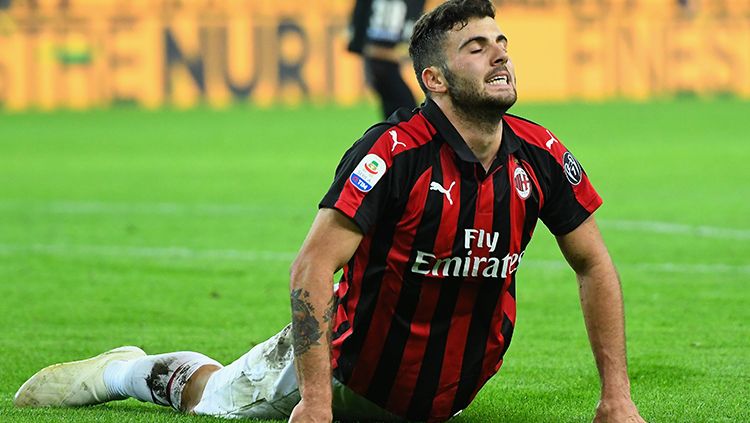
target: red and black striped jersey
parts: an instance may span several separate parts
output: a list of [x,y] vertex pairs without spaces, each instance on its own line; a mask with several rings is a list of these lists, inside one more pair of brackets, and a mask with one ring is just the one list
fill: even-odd
[[336,209],[353,220],[365,236],[345,268],[336,293],[338,302],[332,347],[334,376],[354,391],[395,414],[414,421],[442,421],[466,407],[489,378],[498,371],[511,340],[516,317],[515,275],[539,218],[555,235],[571,232],[601,205],[601,201],[575,157],[544,127],[509,114],[503,117],[503,135],[500,151],[487,172],[452,125],[435,103],[429,100],[413,112],[393,115],[388,121],[371,127],[345,154],[336,171],[335,180],[319,206]]

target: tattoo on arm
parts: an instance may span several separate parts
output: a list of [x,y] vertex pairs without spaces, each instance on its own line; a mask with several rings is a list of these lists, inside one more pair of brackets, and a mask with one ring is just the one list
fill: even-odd
[[323,321],[328,323],[327,338],[330,342],[332,339],[333,329],[335,322],[335,316],[337,305],[336,295],[332,295],[327,306],[326,311],[323,317]]
[[333,294],[329,300],[326,310],[323,317],[323,321],[327,323],[330,323],[331,325],[332,326],[335,315],[336,307],[336,299],[334,295]]
[[319,341],[323,334],[320,328],[320,324],[313,314],[315,310],[313,305],[309,301],[309,292],[300,288],[291,292],[292,323],[293,343],[293,347],[295,356],[299,356],[305,353],[314,345],[320,345]]
[[[320,327],[320,324],[313,314],[315,310],[314,306],[309,302],[309,292],[300,288],[291,292],[292,319],[292,326],[295,357],[305,353],[314,345],[320,345],[320,340],[323,334]],[[333,294],[330,298],[322,317],[323,322],[328,324],[327,336],[331,340],[337,302]]]

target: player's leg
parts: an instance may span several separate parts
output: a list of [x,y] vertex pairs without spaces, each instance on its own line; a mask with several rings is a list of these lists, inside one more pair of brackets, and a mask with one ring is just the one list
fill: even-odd
[[[233,363],[212,374],[206,384],[201,400],[193,409],[193,413],[234,418],[287,419],[300,398],[294,366],[290,324],[279,333],[257,346]],[[404,422],[404,420],[392,414],[352,391],[339,382],[332,379],[334,421],[365,421]]]
[[384,118],[388,118],[393,112],[402,107],[410,110],[416,107],[416,102],[410,88],[408,86],[401,75],[400,67],[400,63],[390,60],[371,57],[365,57],[364,62],[368,81],[379,97]]
[[199,400],[208,377],[223,367],[218,362],[200,353],[183,351],[142,357],[134,360],[124,361],[115,361],[108,365],[102,375],[104,384],[116,399],[132,397],[142,401],[170,407],[183,412],[189,412]]
[[[255,347],[230,365],[223,367],[215,361],[199,353],[181,352],[147,356],[138,347],[121,347],[89,359],[49,366],[31,377],[17,392],[14,402],[17,406],[39,407],[48,406],[77,406],[90,405],[132,397],[143,401],[170,406],[184,412],[234,418],[286,419],[300,399],[293,360],[291,324],[279,333]],[[338,420],[367,420],[375,418],[380,421],[403,421],[333,380],[334,412]]]
[[167,406],[183,411],[189,411],[199,398],[206,381],[209,375],[222,367],[219,363],[201,354],[193,352],[180,352],[148,356],[138,347],[120,347],[89,359],[53,365],[39,371],[22,385],[14,397],[14,405],[21,407],[44,407],[48,406],[71,407],[95,404],[132,397],[144,401]]

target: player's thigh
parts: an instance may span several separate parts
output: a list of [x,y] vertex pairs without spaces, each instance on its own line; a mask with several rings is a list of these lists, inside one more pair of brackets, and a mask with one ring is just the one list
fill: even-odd
[[396,416],[365,398],[359,395],[334,378],[332,382],[333,394],[333,408],[334,420],[347,421],[362,421],[395,422],[399,423],[407,421],[397,416]]

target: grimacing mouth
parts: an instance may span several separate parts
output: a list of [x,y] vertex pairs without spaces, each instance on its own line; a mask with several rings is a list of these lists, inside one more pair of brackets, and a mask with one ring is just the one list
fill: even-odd
[[510,82],[510,76],[507,70],[504,69],[498,72],[494,72],[484,81],[490,85],[508,85]]

